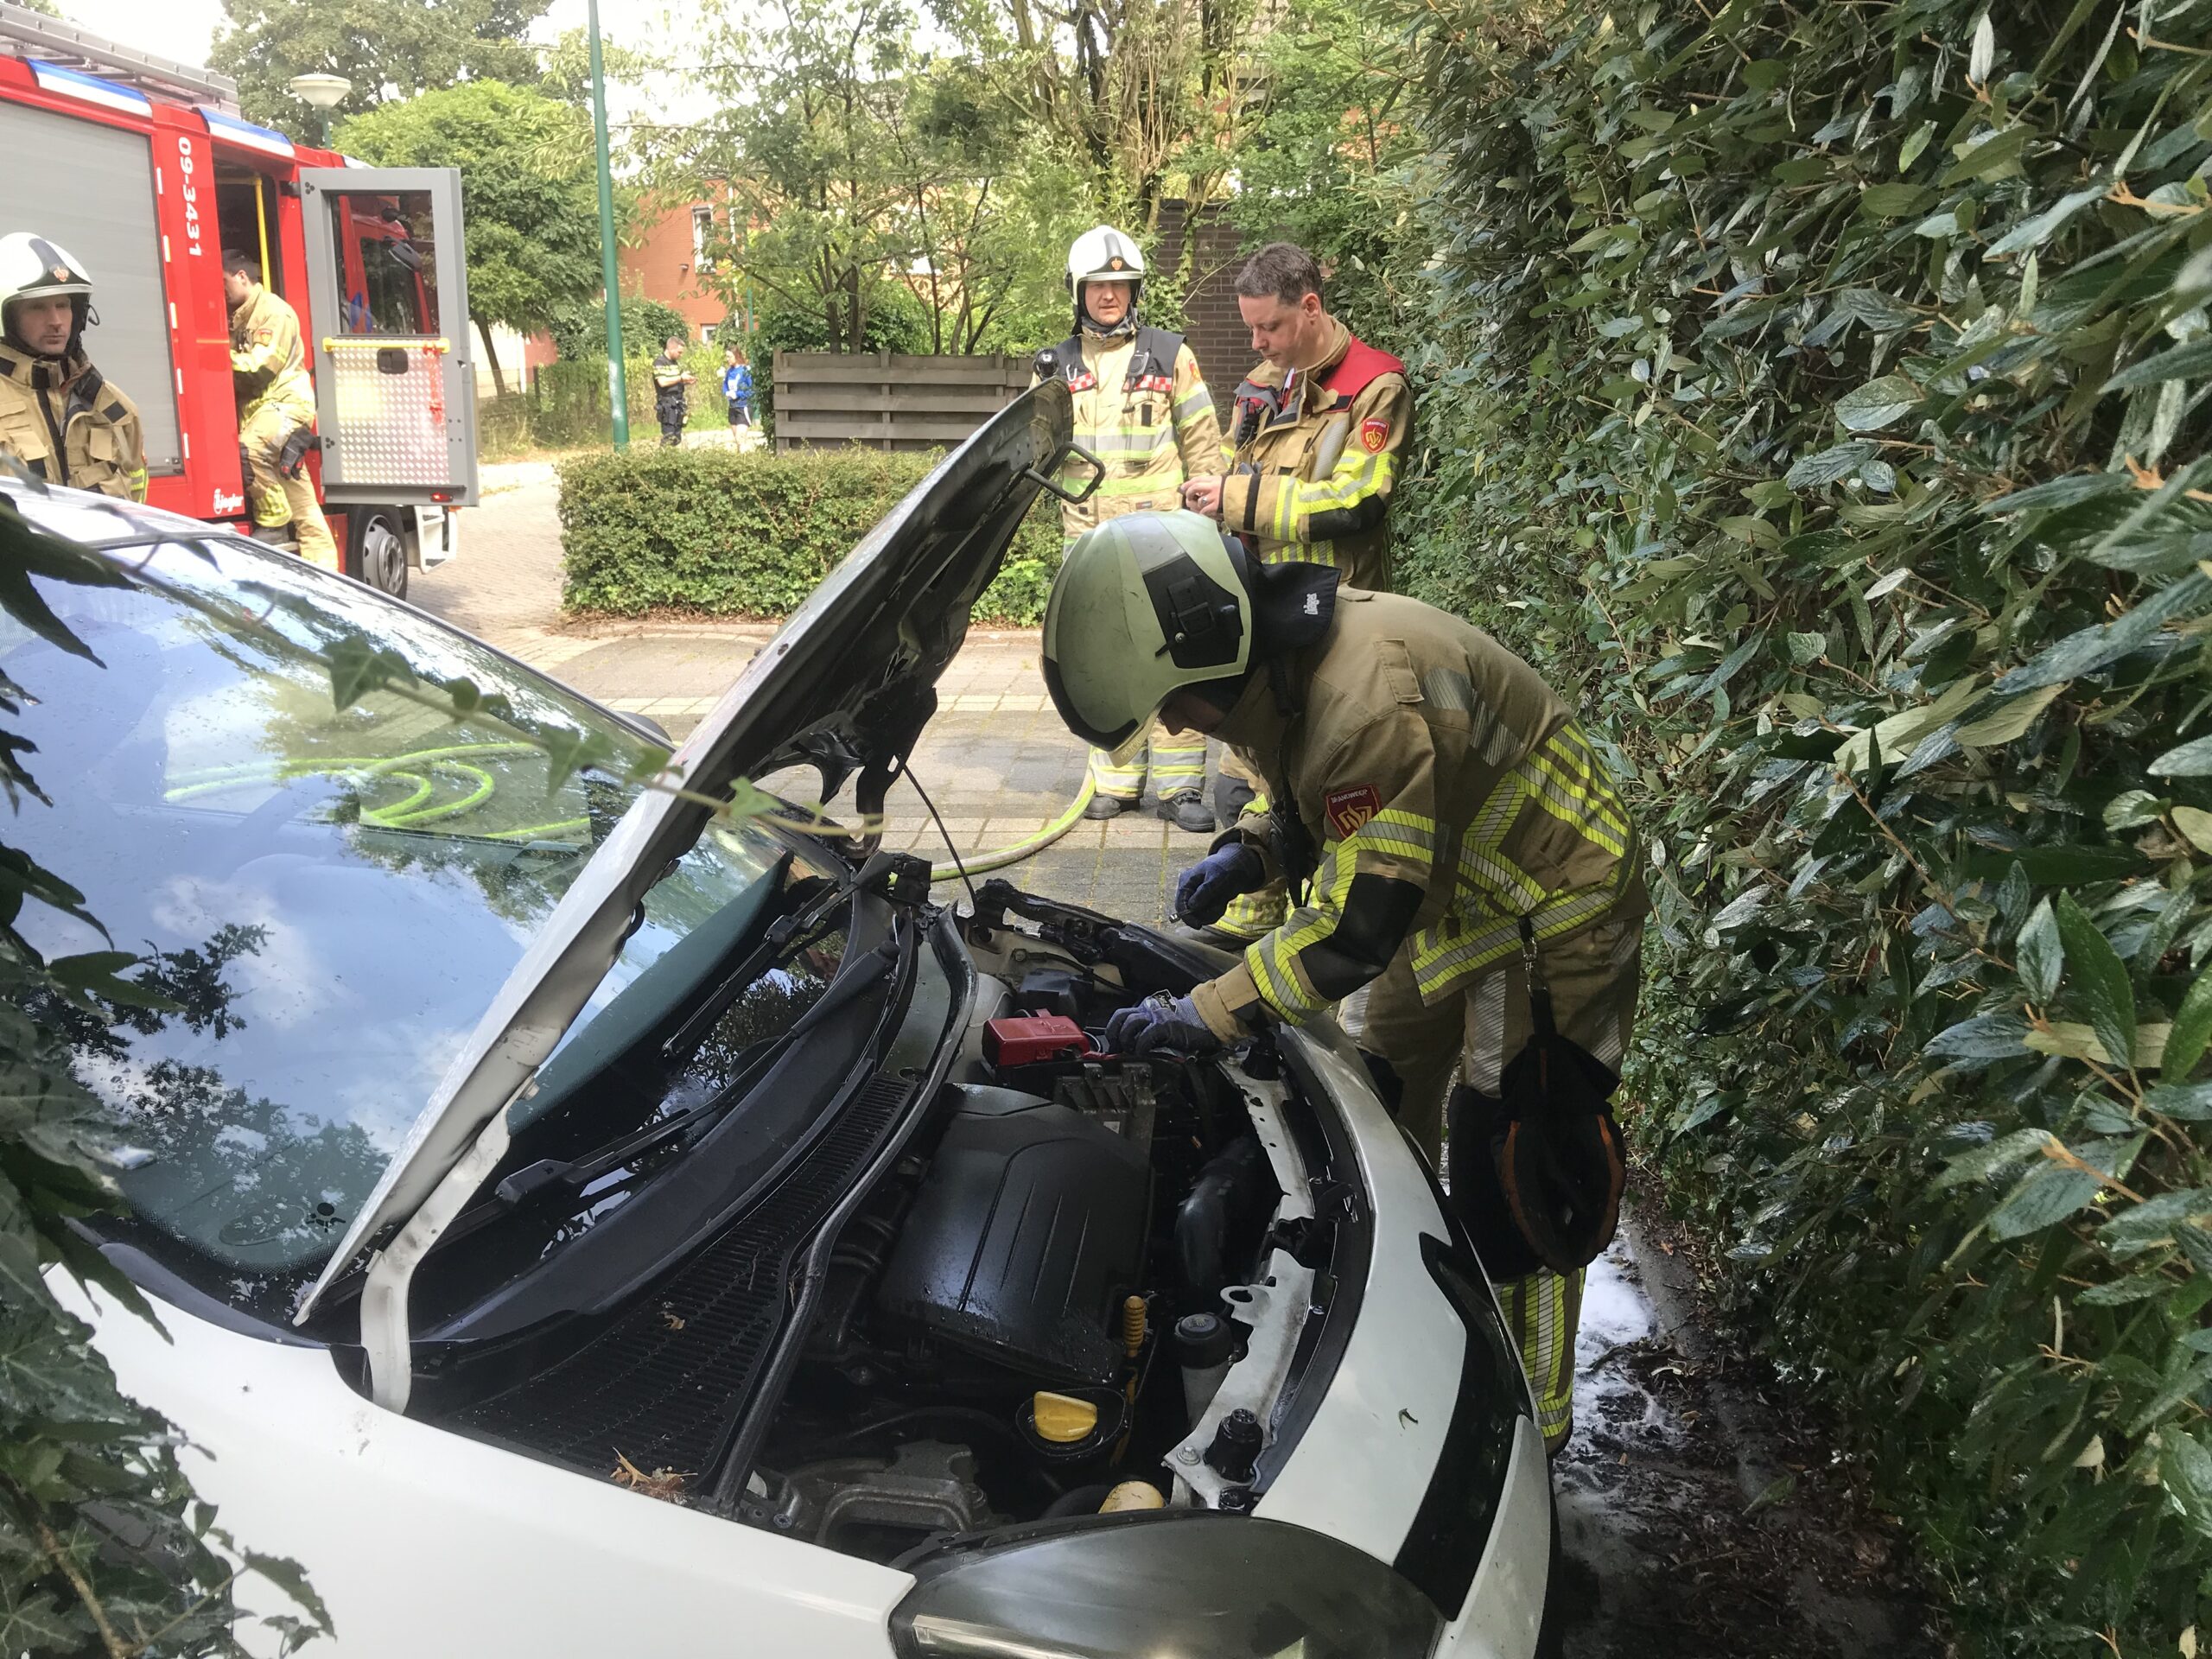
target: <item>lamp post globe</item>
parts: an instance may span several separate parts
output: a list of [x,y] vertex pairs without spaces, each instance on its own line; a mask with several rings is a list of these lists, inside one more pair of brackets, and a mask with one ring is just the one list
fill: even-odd
[[343,100],[353,90],[353,83],[346,76],[315,71],[293,77],[287,83],[289,90],[317,111],[319,141],[327,145],[327,112]]

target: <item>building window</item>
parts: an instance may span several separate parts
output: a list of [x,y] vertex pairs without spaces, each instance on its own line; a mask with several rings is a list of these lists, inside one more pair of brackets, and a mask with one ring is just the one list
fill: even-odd
[[713,228],[711,207],[701,204],[691,208],[693,263],[695,270],[702,272],[711,269],[712,262],[709,248]]

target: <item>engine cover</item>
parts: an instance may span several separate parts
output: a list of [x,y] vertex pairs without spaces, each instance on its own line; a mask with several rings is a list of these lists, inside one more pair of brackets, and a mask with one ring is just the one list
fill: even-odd
[[885,1315],[1031,1376],[1111,1386],[1118,1378],[1124,1356],[1118,1332],[1121,1300],[1141,1287],[1151,1177],[1148,1152],[1072,1109],[1004,1089],[970,1087],[949,1125],[878,1287],[877,1306]]

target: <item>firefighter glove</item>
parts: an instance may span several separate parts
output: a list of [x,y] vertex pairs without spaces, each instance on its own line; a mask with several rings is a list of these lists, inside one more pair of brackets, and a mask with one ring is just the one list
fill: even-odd
[[1174,908],[1178,919],[1191,926],[1207,927],[1221,920],[1231,899],[1264,887],[1267,878],[1263,861],[1256,849],[1241,842],[1220,849],[1182,872],[1176,883]]
[[1162,1049],[1192,1057],[1211,1053],[1221,1048],[1221,1042],[1198,1012],[1188,996],[1174,996],[1163,991],[1110,1016],[1106,1031],[1108,1052],[1141,1057]]

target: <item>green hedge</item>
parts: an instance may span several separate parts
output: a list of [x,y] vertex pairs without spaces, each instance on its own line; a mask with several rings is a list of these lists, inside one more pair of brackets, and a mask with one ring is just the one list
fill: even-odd
[[[891,454],[857,447],[780,455],[709,448],[664,450],[639,444],[626,454],[596,454],[573,458],[560,467],[560,505],[564,545],[563,607],[573,613],[632,615],[666,607],[734,616],[776,617],[788,614],[934,464],[935,457]],[[1024,521],[1000,574],[975,608],[976,620],[1027,626],[1039,622],[1060,547],[1058,504],[1045,497]]]
[[1715,1235],[1777,1360],[1828,1402],[1954,1594],[1963,1649],[1979,1655],[2195,1652],[2212,1568],[2212,1083],[2203,1082],[2212,999],[2212,385],[2211,5],[2075,0],[1727,1],[1545,9],[1465,0],[1424,12],[1437,324],[1418,356],[1432,467],[1414,500],[1402,563],[1420,585],[1505,634],[1592,709],[1633,782],[1656,893],[1646,1014],[1630,1081],[1643,1151],[1669,1194]]

